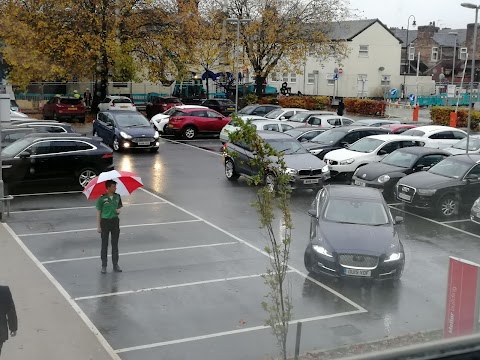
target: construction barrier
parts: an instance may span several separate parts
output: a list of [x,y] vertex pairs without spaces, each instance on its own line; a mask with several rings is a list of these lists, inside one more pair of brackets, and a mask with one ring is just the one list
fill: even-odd
[[[410,104],[401,104],[397,102],[393,103],[391,102],[387,102],[386,111],[385,116],[388,118],[395,118],[401,120],[409,121],[413,119],[413,114],[414,106]],[[417,112],[417,120],[418,118],[418,110]]]

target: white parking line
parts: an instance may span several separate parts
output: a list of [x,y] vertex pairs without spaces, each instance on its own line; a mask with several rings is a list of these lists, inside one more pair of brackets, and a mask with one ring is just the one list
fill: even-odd
[[15,240],[27,255],[37,266],[53,284],[66,300],[87,326],[98,340],[113,360],[122,360],[119,356],[113,349],[93,323],[78,305],[71,297],[67,292],[60,284],[51,274],[39,261],[22,241],[16,234],[9,226],[10,225],[4,223],[2,224],[5,228]]
[[[261,249],[223,229],[183,208],[163,198],[158,195],[147,190],[143,188],[139,189],[160,200],[165,201],[172,206],[201,221],[220,231],[254,250],[262,254],[267,257],[272,257],[267,253]],[[297,269],[289,265],[289,269],[293,270],[295,272],[303,277],[308,279],[324,289],[335,295],[355,308],[364,312],[368,311],[362,307],[343,295],[326,285],[320,282]]]
[[419,218],[424,220],[429,221],[438,225],[440,225],[451,229],[477,238],[480,238],[480,235],[479,235],[469,232],[441,222],[428,218],[422,216],[405,210],[397,208],[393,206],[389,206],[392,208],[396,210],[401,211],[407,214],[418,217]]
[[[40,209],[26,210],[10,211],[10,214],[17,214],[26,213],[39,212],[60,211],[74,210],[89,209],[93,209],[96,207],[94,206],[84,206],[80,207],[74,207],[56,208]],[[157,201],[159,202],[136,203],[129,204],[127,203],[122,206],[126,207],[137,206],[150,205],[163,204],[166,202],[162,201]]]
[[[163,290],[184,287],[200,285],[238,280],[248,279],[261,277],[266,275],[266,272],[261,274],[257,274],[224,278],[220,278],[216,279],[193,282],[161,286],[157,287],[145,288],[135,290],[131,290],[109,293],[94,295],[90,296],[78,297],[74,299],[75,301],[88,300],[100,298],[116,296],[123,295],[136,294],[144,292],[148,292],[158,290]],[[287,272],[293,272],[291,270]]]
[[[189,147],[206,152],[212,154],[219,156],[223,156],[221,153],[201,148],[188,144],[173,140],[164,138],[163,139],[172,143],[179,144]],[[220,146],[221,148],[221,145]]]
[[[38,233],[22,234],[18,235],[19,237],[34,236],[53,235],[55,234],[72,233],[90,231],[96,231],[98,228],[83,228],[85,229],[68,230]],[[119,228],[130,228],[137,227],[152,226],[163,225],[176,224],[196,222],[200,222],[203,220],[197,219],[191,219],[193,220],[173,221],[168,222],[150,223],[143,224],[123,225]]]
[[[238,242],[234,241],[235,242],[217,243],[201,245],[187,246],[182,247],[168,248],[157,249],[133,252],[121,253],[120,256],[135,255],[147,254],[152,253],[174,251],[187,250],[194,249],[219,246],[228,245],[238,244]],[[87,257],[69,258],[54,260],[52,260],[41,262],[43,264],[50,264],[67,262],[87,260],[96,259],[100,258],[100,256],[91,256]],[[111,257],[110,253],[107,257]]]
[[[251,327],[227,331],[192,337],[185,338],[174,340],[143,345],[126,348],[118,349],[114,351],[118,354],[129,352],[160,347],[196,341],[244,333],[255,331],[262,330],[270,329],[270,326],[264,325],[259,326]],[[290,321],[289,324],[292,325],[296,324],[299,322],[303,323],[334,318],[364,313],[366,311],[358,310],[353,310],[355,311],[344,312],[314,317],[295,320]]]
[[461,220],[457,220],[445,221],[441,222],[445,224],[454,223],[465,222],[469,222],[472,220],[470,219],[462,219]]

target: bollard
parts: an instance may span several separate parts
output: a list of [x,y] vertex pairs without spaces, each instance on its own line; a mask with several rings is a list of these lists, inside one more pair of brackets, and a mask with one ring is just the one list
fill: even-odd
[[300,348],[301,332],[302,326],[302,322],[298,322],[297,325],[296,341],[295,348],[295,354],[294,359],[297,360],[298,360],[299,356]]
[[419,115],[419,106],[415,106],[415,107],[413,111],[413,121],[418,121]]
[[455,112],[451,112],[450,115],[450,127],[452,127],[456,128],[457,126],[457,113]]

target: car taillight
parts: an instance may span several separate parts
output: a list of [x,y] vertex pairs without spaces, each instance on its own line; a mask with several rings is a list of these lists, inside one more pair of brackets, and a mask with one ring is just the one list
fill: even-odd
[[220,107],[218,108],[222,111],[226,109],[225,107]]
[[102,157],[102,159],[113,158],[113,153],[107,153],[109,154],[104,154]]
[[111,107],[115,107],[115,103],[113,103],[112,102]]
[[223,145],[223,149],[225,152],[227,145],[227,143],[224,143]]

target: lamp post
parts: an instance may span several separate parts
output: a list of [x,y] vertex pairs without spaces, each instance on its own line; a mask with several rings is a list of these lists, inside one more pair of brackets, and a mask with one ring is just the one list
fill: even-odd
[[461,6],[467,8],[471,9],[475,9],[475,18],[474,31],[472,51],[471,70],[470,89],[469,106],[467,128],[467,136],[466,153],[470,152],[469,151],[469,141],[471,129],[472,102],[474,82],[475,66],[476,49],[477,35],[478,11],[480,7],[474,4],[468,3],[461,3]]
[[235,70],[236,74],[235,78],[236,80],[235,95],[235,113],[239,112],[238,111],[238,95],[239,73],[239,65],[240,49],[239,51],[240,43],[240,23],[248,23],[252,21],[251,19],[245,18],[240,19],[238,18],[228,18],[226,21],[229,23],[236,23],[237,27],[236,32],[236,51]]
[[452,73],[452,84],[454,83],[455,73],[455,68],[456,52],[456,48],[457,38],[458,32],[449,32],[449,35],[454,35],[454,49],[453,56]]
[[404,74],[403,89],[403,93],[402,95],[404,96],[406,92],[406,74],[408,68],[408,72],[409,74],[410,65],[409,54],[409,50],[410,46],[408,41],[409,37],[409,30],[410,18],[413,17],[413,19],[412,26],[416,26],[416,20],[414,15],[410,15],[408,18],[407,25],[406,45],[406,49],[405,51],[406,55],[405,62]]

